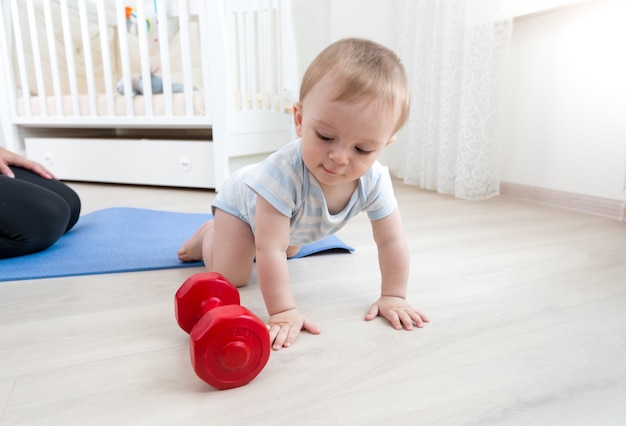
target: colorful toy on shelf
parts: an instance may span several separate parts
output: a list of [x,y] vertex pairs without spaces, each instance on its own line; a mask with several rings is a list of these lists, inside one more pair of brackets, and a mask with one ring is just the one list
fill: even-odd
[[270,349],[269,333],[265,324],[253,313],[241,305],[238,290],[220,274],[213,272],[193,274],[184,282],[175,295],[175,309],[177,322],[184,331],[190,334],[190,353],[193,369],[200,378],[217,389],[228,389],[246,385],[260,373],[269,359]]

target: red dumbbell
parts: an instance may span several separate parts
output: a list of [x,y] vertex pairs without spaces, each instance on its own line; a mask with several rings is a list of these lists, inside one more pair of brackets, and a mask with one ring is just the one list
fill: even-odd
[[255,378],[265,366],[269,358],[270,350],[269,333],[265,324],[253,313],[241,305],[238,290],[219,273],[207,272],[191,275],[178,290],[175,297],[175,307],[177,322],[184,331],[190,334],[190,346],[191,362],[195,372],[203,380],[217,389],[228,389],[245,385]]

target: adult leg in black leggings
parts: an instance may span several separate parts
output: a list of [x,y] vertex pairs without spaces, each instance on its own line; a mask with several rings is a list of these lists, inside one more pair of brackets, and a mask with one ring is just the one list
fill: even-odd
[[9,258],[42,251],[52,245],[64,233],[72,228],[78,220],[81,206],[79,197],[70,187],[59,181],[44,178],[28,170],[13,166],[11,168],[16,177],[12,178],[0,175],[0,259]]

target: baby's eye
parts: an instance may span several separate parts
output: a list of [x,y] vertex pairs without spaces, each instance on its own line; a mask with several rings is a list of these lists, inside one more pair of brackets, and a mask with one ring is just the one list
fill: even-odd
[[365,155],[370,153],[372,152],[358,147],[355,147],[355,149],[359,154],[363,154]]
[[323,141],[331,141],[332,139],[332,138],[325,136],[318,132],[316,132],[318,138]]

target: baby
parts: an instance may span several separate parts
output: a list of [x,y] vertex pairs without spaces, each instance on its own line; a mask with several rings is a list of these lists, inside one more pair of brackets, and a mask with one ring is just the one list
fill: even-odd
[[298,252],[301,245],[321,239],[336,232],[361,211],[365,211],[370,219],[377,248],[382,281],[380,298],[368,309],[365,319],[370,320],[379,315],[387,319],[395,329],[422,327],[429,321],[425,314],[411,307],[406,301],[409,270],[409,252],[389,172],[377,160],[407,119],[410,101],[410,89],[404,68],[396,54],[383,46],[368,40],[351,38],[334,42],[317,56],[304,74],[298,102],[294,104],[294,121],[297,138],[260,163],[237,170],[226,182],[212,205],[214,220],[205,223],[177,252],[181,261],[203,260],[209,270],[219,272],[237,287],[248,283],[255,257],[259,284],[269,316],[269,329],[273,349],[290,346],[302,329],[318,335],[319,328],[298,309],[291,289],[287,260]]

